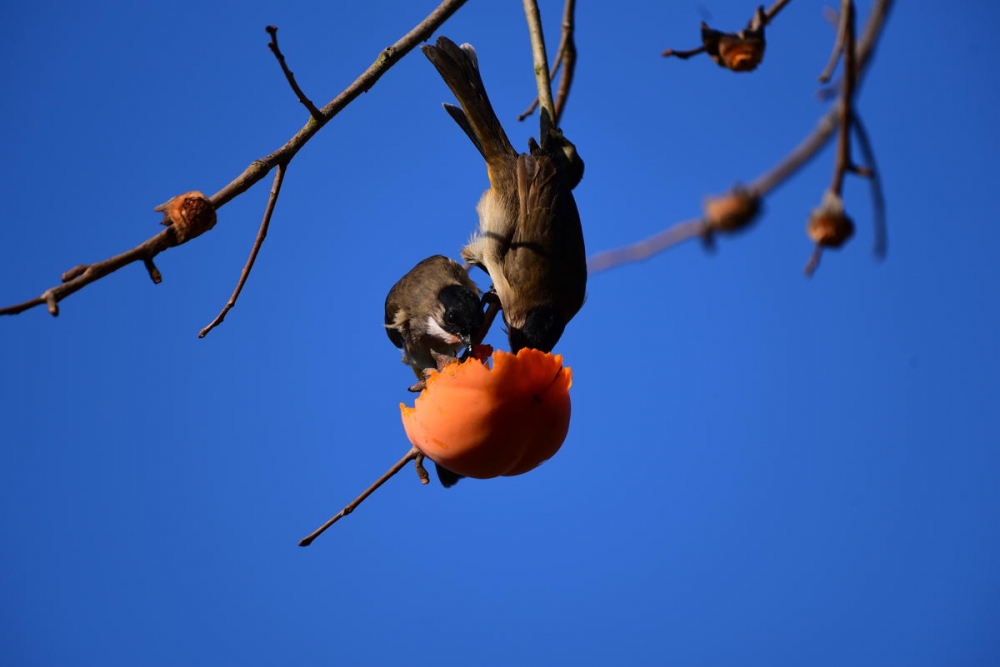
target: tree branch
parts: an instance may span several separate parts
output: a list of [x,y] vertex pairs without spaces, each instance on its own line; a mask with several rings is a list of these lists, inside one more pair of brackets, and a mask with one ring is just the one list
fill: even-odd
[[551,91],[551,82],[542,26],[537,0],[524,0],[524,6],[532,49],[539,104],[541,108],[541,119],[540,140],[545,141],[551,129],[555,127],[555,109]]
[[[373,493],[401,470],[411,461],[417,461],[422,457],[421,453],[416,447],[412,447],[407,454],[343,509],[314,531],[299,542],[299,546],[305,547],[310,545],[313,541],[334,524],[342,518],[353,512],[357,507]],[[423,479],[426,474],[426,470],[420,478]],[[418,469],[418,475],[422,468],[422,464]]]
[[[840,105],[835,105],[821,117],[812,131],[784,158],[776,165],[749,183],[742,189],[751,197],[762,198],[773,191],[808,163],[831,139],[839,124],[841,111]],[[592,274],[631,262],[645,259],[693,238],[703,238],[710,227],[703,218],[681,222],[647,239],[616,249],[595,254],[588,261],[588,271]],[[857,75],[855,86],[859,86],[885,25],[893,0],[876,0],[873,6],[863,34],[856,47],[856,65]],[[776,3],[775,7],[786,3]]]
[[260,228],[251,251],[234,291],[223,308],[213,321],[199,332],[198,337],[203,338],[213,329],[224,321],[227,314],[235,305],[253,267],[258,254],[266,237],[272,215],[277,201],[287,168],[286,164],[279,164],[276,170],[274,180]]
[[[327,123],[363,92],[367,92],[391,67],[427,38],[468,0],[444,0],[433,12],[395,43],[382,51],[374,63],[347,88],[321,109],[319,118],[313,117],[290,139],[273,153],[254,161],[238,176],[211,197],[210,201],[216,210],[248,190],[280,164],[288,165],[300,149]],[[52,315],[58,314],[58,302],[86,286],[135,261],[143,261],[149,267],[154,256],[178,243],[171,229],[167,229],[128,251],[91,265],[70,280],[47,290],[40,296],[17,305],[0,308],[0,315],[14,315],[46,302]]]
[[[561,36],[560,42],[555,60],[550,71],[550,80],[555,77],[562,66],[562,74],[559,83],[554,104],[555,112],[554,125],[559,127],[574,77],[577,53],[574,39],[575,25],[575,0],[566,0],[564,7]],[[518,121],[522,121],[532,114],[539,104],[537,96],[526,110],[517,117]]]
[[851,121],[853,114],[853,101],[857,77],[855,45],[855,24],[853,0],[842,0],[841,26],[838,32],[843,43],[844,59],[844,71],[840,103],[838,144],[833,178],[830,190],[842,197],[844,177],[854,166],[850,149]]
[[887,250],[886,210],[884,194],[872,144],[866,129],[862,123],[859,115],[855,114],[852,120],[856,137],[867,167],[870,172],[869,177],[872,189],[872,197],[874,213],[873,222],[874,231],[873,254],[880,260],[886,256]]
[[322,120],[321,114],[310,99],[306,96],[299,86],[292,72],[287,66],[285,58],[278,45],[277,40],[277,26],[266,26],[265,30],[267,31],[271,38],[268,46],[276,58],[290,86],[300,102],[306,107],[312,117],[318,121]]

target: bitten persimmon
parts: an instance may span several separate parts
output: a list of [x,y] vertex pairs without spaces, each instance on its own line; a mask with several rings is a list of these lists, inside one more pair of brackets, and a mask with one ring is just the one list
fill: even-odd
[[568,432],[571,410],[569,392],[572,376],[571,370],[563,365],[561,356],[524,347],[516,355],[500,351],[494,354],[492,368],[476,358],[448,365],[441,371],[430,371],[425,387],[412,406],[400,405],[404,428],[412,444],[431,460],[452,471],[468,477],[483,479],[524,474],[550,458],[559,450]]

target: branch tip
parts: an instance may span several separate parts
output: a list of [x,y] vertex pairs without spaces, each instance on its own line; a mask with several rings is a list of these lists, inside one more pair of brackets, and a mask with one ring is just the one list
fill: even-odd
[[162,281],[162,275],[150,257],[143,260],[146,269],[151,279],[154,284],[160,284]]
[[323,117],[321,112],[314,104],[304,93],[298,84],[293,73],[287,65],[285,57],[278,46],[277,37],[278,26],[270,25],[265,28],[270,37],[269,48],[276,58],[283,73],[286,79],[300,103],[307,108],[312,118],[317,121],[322,121]]
[[319,536],[339,520],[348,515],[373,493],[396,474],[412,460],[422,455],[416,447],[412,447],[403,457],[349,504],[312,533],[301,540],[298,544],[303,547],[308,546]]
[[61,282],[66,283],[76,278],[85,273],[89,266],[85,264],[80,264],[63,273],[61,277]]
[[59,315],[59,311],[58,300],[52,292],[47,292],[45,295],[45,302],[47,305],[48,312],[54,317],[57,317]]

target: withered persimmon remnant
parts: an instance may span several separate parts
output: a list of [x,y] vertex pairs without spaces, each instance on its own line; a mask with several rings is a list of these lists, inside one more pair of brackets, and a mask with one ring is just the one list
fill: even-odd
[[766,46],[765,29],[768,18],[763,6],[759,6],[753,17],[743,30],[735,33],[728,33],[713,29],[704,22],[701,23],[701,32],[702,46],[688,51],[680,51],[673,49],[667,49],[661,54],[666,58],[672,56],[685,59],[704,51],[720,66],[736,72],[751,72],[762,62]]
[[164,217],[161,224],[172,228],[178,244],[184,243],[213,228],[217,220],[215,208],[212,203],[201,191],[191,191],[175,197],[153,209],[163,213]]
[[844,209],[842,198],[832,190],[827,190],[819,207],[812,211],[807,226],[807,233],[809,237],[816,245],[814,252],[805,268],[806,275],[811,276],[818,267],[823,250],[828,248],[837,249],[841,247],[854,235],[855,225]]
[[731,233],[744,229],[755,220],[761,209],[761,200],[759,196],[741,187],[737,186],[728,192],[720,196],[707,198],[703,205],[703,217],[710,230],[725,233]]
[[430,371],[425,388],[417,398],[413,408],[400,404],[403,425],[411,443],[432,461],[464,476],[481,479],[524,474],[553,456],[560,448],[568,432],[571,409],[569,391],[572,381],[572,371],[563,365],[561,356],[524,347],[516,355],[500,351],[495,352],[492,369],[476,358],[448,365],[440,371]]

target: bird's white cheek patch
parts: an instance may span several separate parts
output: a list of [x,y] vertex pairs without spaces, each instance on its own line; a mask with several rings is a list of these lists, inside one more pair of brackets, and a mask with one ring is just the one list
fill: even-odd
[[426,321],[427,327],[427,333],[447,344],[456,344],[460,343],[459,337],[444,330],[433,316],[429,316]]

